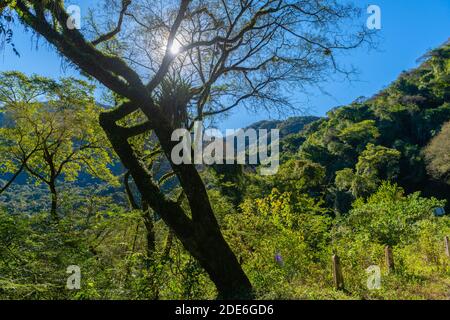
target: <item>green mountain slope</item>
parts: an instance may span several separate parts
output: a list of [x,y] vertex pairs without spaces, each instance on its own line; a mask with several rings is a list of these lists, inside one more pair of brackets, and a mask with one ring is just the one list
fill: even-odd
[[441,47],[428,53],[423,58],[423,63],[416,69],[401,74],[397,80],[388,87],[373,97],[364,101],[355,102],[350,105],[333,109],[327,114],[327,118],[316,121],[299,135],[305,140],[295,141],[286,149],[297,151],[292,157],[311,161],[321,165],[326,169],[327,189],[334,188],[334,195],[341,193],[356,197],[369,195],[378,187],[382,180],[390,180],[398,183],[409,192],[420,190],[425,194],[450,199],[450,187],[445,181],[433,180],[426,171],[425,154],[424,148],[439,132],[443,124],[450,120],[450,43],[448,42]]

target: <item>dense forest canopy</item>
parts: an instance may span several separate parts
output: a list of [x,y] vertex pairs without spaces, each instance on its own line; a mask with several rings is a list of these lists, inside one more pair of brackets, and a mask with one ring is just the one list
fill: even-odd
[[440,154],[441,160],[436,159],[437,153],[433,157],[431,147],[425,148],[431,139],[437,136],[444,124],[450,120],[449,87],[449,70],[450,46],[447,42],[441,47],[428,53],[423,59],[427,59],[418,68],[402,74],[393,84],[370,99],[356,102],[351,105],[337,108],[329,112],[327,117],[310,126],[310,130],[301,134],[306,139],[299,150],[299,157],[322,165],[327,170],[326,179],[327,183],[336,187],[332,192],[335,199],[343,192],[353,197],[366,196],[375,191],[383,180],[389,180],[397,182],[409,192],[422,191],[429,195],[433,195],[449,200],[450,192],[446,179],[439,175],[433,174],[434,170],[425,170],[429,161],[445,161],[445,147]]

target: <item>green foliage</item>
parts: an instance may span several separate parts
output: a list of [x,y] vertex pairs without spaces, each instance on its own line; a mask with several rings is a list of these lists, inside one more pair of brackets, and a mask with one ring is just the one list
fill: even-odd
[[[353,204],[353,208],[348,215],[335,221],[332,234],[332,243],[333,249],[341,258],[346,287],[355,296],[366,299],[445,299],[446,292],[445,287],[448,283],[450,272],[448,257],[445,256],[443,239],[450,231],[450,221],[449,217],[437,218],[433,216],[433,209],[444,205],[443,201],[421,197],[418,193],[405,195],[403,189],[394,184],[386,182],[379,187],[378,191],[366,200],[358,199]],[[381,272],[381,288],[376,290],[369,290],[366,284],[369,276],[365,270],[370,266],[380,266]],[[385,267],[384,248],[386,244],[391,246],[394,254],[395,272],[388,273]]]
[[291,159],[282,164],[281,164],[277,173],[277,174],[271,176],[263,177],[257,174],[247,173],[243,175],[241,184],[245,186],[242,191],[245,197],[252,199],[269,195],[273,188],[277,188],[279,191],[284,192],[305,193],[313,197],[315,196],[320,197],[322,188],[325,183],[325,168],[319,164],[307,160]]
[[[308,196],[286,192],[282,193],[275,189],[266,197],[254,200],[248,199],[241,204],[241,213],[226,216],[225,236],[238,256],[257,291],[265,298],[283,298],[286,293],[282,291],[308,275],[311,270],[317,268],[321,265],[321,253],[326,247],[329,235],[328,231],[331,223],[331,219],[321,205]],[[282,262],[275,259],[277,255],[281,257]]]
[[28,78],[24,75],[16,72],[7,72],[0,75],[0,102],[5,124],[0,130],[0,153],[2,157],[2,171],[12,173],[18,170],[21,165],[25,164],[27,170],[39,183],[51,181],[59,176],[64,176],[65,181],[75,181],[81,169],[96,177],[106,179],[113,183],[115,179],[107,166],[112,163],[112,158],[107,145],[105,136],[98,123],[98,116],[100,109],[95,103],[93,97],[93,87],[82,81],[70,78],[62,80],[58,83],[46,78],[35,76]]
[[[432,196],[441,190],[447,198],[444,181],[448,182],[448,137],[450,113],[448,98],[449,45],[429,54],[420,68],[404,74],[392,85],[375,97],[330,111],[327,119],[292,118],[285,122],[266,121],[255,124],[257,128],[282,128],[282,163],[276,175],[260,176],[252,166],[216,166],[202,172],[210,201],[225,237],[254,286],[257,299],[447,299],[450,275],[450,263],[444,252],[442,239],[450,234],[450,217],[434,217],[433,210],[446,205],[446,201]],[[113,160],[104,136],[97,123],[99,110],[93,99],[93,87],[82,81],[71,79],[53,80],[37,76],[28,77],[15,71],[0,75],[0,106],[3,126],[0,130],[0,154],[3,186],[11,175],[24,169],[35,182],[58,182],[59,220],[53,219],[46,198],[50,192],[40,185],[17,183],[0,194],[0,299],[214,299],[218,293],[206,273],[155,213],[131,209],[109,168]],[[190,89],[188,84],[180,80],[165,79],[157,103],[179,108],[173,123],[182,123],[187,111],[184,99]],[[133,145],[141,145],[139,158],[154,170],[165,166],[158,144],[150,133],[129,139]],[[345,285],[345,291],[334,290],[331,269],[332,254],[340,255]],[[68,265],[79,265],[82,274],[80,290],[66,290]],[[375,265],[381,268],[381,288],[373,291],[367,287],[367,267]],[[392,246],[396,269],[388,274],[384,259],[385,245]],[[137,112],[119,124],[130,127],[144,120],[143,113]],[[91,185],[77,184],[86,173],[101,178]],[[172,199],[180,193],[175,182],[164,186]],[[426,165],[439,187],[430,188],[425,169]],[[183,207],[188,207],[183,195],[176,197]]]
[[[449,96],[449,58],[450,46],[448,43],[429,53],[419,68],[402,74],[393,84],[372,98],[357,101],[348,106],[337,108],[328,113],[328,118],[319,121],[303,133],[304,141],[299,150],[299,157],[319,164],[326,168],[326,181],[335,181],[335,185],[322,190],[326,195],[329,206],[342,207],[342,203],[335,203],[339,197],[335,190],[343,190],[351,193],[355,197],[366,196],[375,191],[382,180],[393,180],[409,190],[425,191],[429,194],[439,196],[447,194],[446,198],[450,201],[450,188],[441,185],[447,181],[445,169],[447,151],[445,147],[445,133],[433,139],[440,142],[435,144],[434,148],[430,145],[423,153],[422,150],[438,132],[442,125],[450,119]],[[425,158],[427,158],[429,172],[439,181],[431,181],[426,172]]]
[[339,132],[338,136],[344,143],[349,145],[353,147],[357,152],[362,151],[364,145],[370,142],[375,142],[380,135],[376,126],[375,125],[375,121],[371,120],[366,120],[350,125],[346,127]]
[[338,188],[342,190],[349,190],[355,198],[362,196],[365,196],[375,191],[382,180],[388,180],[393,181],[399,173],[399,160],[402,154],[397,150],[369,144],[366,149],[362,152],[356,165],[356,172],[349,168],[336,172],[336,178],[335,183]]
[[[0,299],[196,299],[202,297],[213,298],[216,294],[214,287],[204,272],[176,239],[168,240],[168,230],[160,220],[156,224],[156,250],[152,256],[148,255],[146,233],[141,211],[127,211],[124,201],[116,201],[124,196],[120,193],[104,194],[105,190],[100,185],[92,189],[69,188],[63,191],[61,209],[63,218],[55,225],[47,212],[27,214],[0,211]],[[65,285],[69,276],[65,271],[69,265],[78,265],[81,271],[81,290],[68,290]]]
[[404,191],[396,185],[384,182],[380,187],[377,192],[370,196],[366,201],[360,198],[355,201],[353,208],[345,218],[346,220],[345,224],[350,228],[351,232],[356,232],[364,235],[372,241],[388,245],[396,245],[402,241],[406,242],[410,239],[414,238],[417,227],[417,222],[433,218],[433,209],[444,205],[444,202],[433,198],[429,199],[425,198],[421,198],[419,193],[415,193],[407,196],[404,195]]
[[426,160],[428,164],[427,167],[429,172],[434,178],[443,180],[450,184],[450,121],[443,126],[441,131],[430,143],[424,150]]
[[58,82],[43,77],[35,76],[29,77],[17,72],[5,72],[0,75],[0,108],[3,118],[3,122],[0,128],[0,172],[16,176],[24,171],[38,184],[46,184],[51,193],[52,211],[53,218],[57,219],[58,195],[58,185],[62,180],[72,182],[77,180],[81,171],[94,177],[108,181],[113,187],[118,185],[117,178],[110,172],[110,167],[113,163],[113,156],[105,135],[98,122],[98,116],[101,110],[96,104],[93,97],[94,87],[83,81],[71,78],[62,79]]

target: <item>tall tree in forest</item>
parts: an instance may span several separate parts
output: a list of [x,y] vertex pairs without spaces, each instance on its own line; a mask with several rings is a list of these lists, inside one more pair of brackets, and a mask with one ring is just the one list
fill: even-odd
[[441,180],[445,182],[450,184],[450,122],[446,122],[443,126],[439,134],[434,137],[429,144],[424,150],[425,158],[427,162],[427,169],[431,176],[436,179]]
[[[248,297],[252,295],[252,286],[222,235],[210,204],[204,184],[193,164],[175,164],[170,160],[171,151],[177,142],[171,141],[171,135],[180,119],[190,128],[193,121],[225,112],[239,106],[257,109],[291,106],[285,88],[300,90],[323,79],[330,68],[336,71],[345,72],[335,61],[340,50],[352,49],[370,40],[370,33],[365,27],[365,21],[354,23],[361,10],[337,0],[262,0],[214,0],[148,1],[116,0],[104,1],[104,7],[92,15],[91,26],[81,30],[74,27],[73,18],[65,10],[63,1],[55,0],[39,1],[14,0],[9,2],[9,10],[15,11],[19,20],[40,34],[73,64],[86,74],[92,76],[123,99],[118,107],[101,115],[100,122],[124,166],[128,169],[144,200],[158,213],[187,249],[200,263],[216,286],[220,297],[225,298]],[[186,212],[178,202],[169,199],[153,180],[148,167],[128,139],[144,133],[152,129],[160,142],[161,148],[184,192],[189,208]],[[167,91],[163,87],[169,73],[180,78],[182,83],[189,84],[189,91],[185,91],[185,85],[176,85],[169,91],[174,99],[165,99],[159,95]],[[138,112],[147,118],[141,123],[129,125],[125,119]]]
[[13,174],[9,181],[2,187],[2,191],[9,187],[21,172],[25,171],[39,183],[46,184],[51,194],[51,215],[54,220],[58,220],[57,208],[58,204],[58,180],[75,181],[82,170],[94,176],[114,183],[115,179],[107,166],[112,163],[113,158],[105,135],[98,123],[98,118],[101,108],[96,105],[93,96],[93,87],[82,81],[71,78],[67,78],[57,82],[50,79],[37,76],[27,77],[19,72],[7,72],[0,74],[0,110],[3,114],[3,124],[0,130],[1,172]]

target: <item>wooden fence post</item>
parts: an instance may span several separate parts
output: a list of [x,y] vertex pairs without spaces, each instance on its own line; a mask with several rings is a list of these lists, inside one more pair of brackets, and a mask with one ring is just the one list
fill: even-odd
[[447,236],[444,237],[445,248],[445,252],[448,258],[449,256],[450,258],[450,248],[449,237]]
[[344,288],[344,281],[343,277],[342,270],[339,257],[336,254],[332,256],[332,265],[333,277],[334,285],[337,290],[343,290]]
[[388,245],[386,246],[385,247],[385,260],[388,273],[394,272],[395,268],[393,254],[392,248]]

